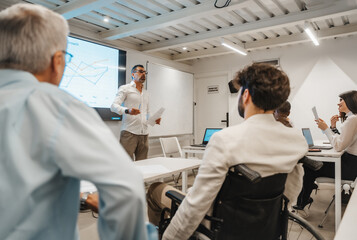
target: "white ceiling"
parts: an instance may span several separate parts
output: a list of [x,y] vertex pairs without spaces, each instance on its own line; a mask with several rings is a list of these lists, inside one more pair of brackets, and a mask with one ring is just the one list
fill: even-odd
[[[239,45],[249,51],[263,48],[267,48],[310,41],[303,31],[305,21],[309,21],[317,33],[319,39],[342,37],[357,33],[357,0],[232,0],[228,6],[223,8],[216,8],[213,0],[55,0],[29,0],[25,1],[13,0],[1,0],[0,5],[1,9],[18,2],[29,2],[43,5],[63,15],[69,22],[71,29],[71,34],[109,43],[120,48],[133,49],[153,55],[162,57],[176,61],[185,61],[231,53],[231,50],[221,46],[221,38],[234,44]],[[217,5],[222,6],[227,0],[217,0]],[[108,22],[103,21],[106,16]]]

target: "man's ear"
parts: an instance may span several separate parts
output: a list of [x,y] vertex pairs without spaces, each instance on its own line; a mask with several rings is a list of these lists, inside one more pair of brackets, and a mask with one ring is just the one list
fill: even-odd
[[51,65],[52,69],[55,73],[59,73],[60,72],[63,65],[62,66],[63,57],[61,51],[57,51],[57,53],[56,51],[52,58]]
[[243,104],[244,102],[246,104],[249,100],[251,96],[248,89],[245,89],[242,95]]
[[64,61],[62,52],[60,51],[56,51],[51,60],[51,78],[50,83],[57,85],[59,85],[59,83],[62,77],[64,66],[63,60]]

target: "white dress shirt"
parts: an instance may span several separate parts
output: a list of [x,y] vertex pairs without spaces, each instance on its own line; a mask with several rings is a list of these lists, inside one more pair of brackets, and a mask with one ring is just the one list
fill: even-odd
[[296,164],[307,152],[308,148],[307,144],[301,132],[296,129],[287,127],[275,120],[272,114],[257,114],[246,120],[241,124],[230,127],[214,134],[210,140],[203,156],[203,160],[193,186],[186,196],[165,232],[163,238],[166,240],[171,239],[173,240],[188,239],[192,234],[202,220],[205,214],[209,212],[216,197],[223,183],[229,168],[237,164],[243,163],[252,169],[257,171],[264,177],[279,173],[289,173],[285,188],[285,194],[292,202],[296,199],[302,187],[302,182],[303,170],[301,164]]
[[[139,135],[147,135],[148,131],[147,120],[149,116],[149,97],[147,91],[143,88],[141,93],[136,87],[136,83],[132,80],[129,84],[123,85],[119,87],[118,92],[111,106],[111,111],[123,116],[121,130],[125,130],[134,134]],[[125,114],[125,109],[135,108],[140,110],[141,114],[135,115]]]
[[31,73],[14,70],[0,70],[0,177],[0,240],[24,240],[28,239],[45,240],[69,240],[78,239],[78,232],[76,227],[79,208],[79,179],[90,181],[95,185],[99,192],[99,208],[98,231],[101,239],[109,240],[148,239],[145,223],[146,202],[142,176],[110,130],[103,122],[95,111],[55,86],[47,83],[40,83]]
[[357,116],[352,113],[353,112],[349,112],[346,114],[347,118],[343,123],[340,130],[340,134],[334,134],[330,128],[327,128],[324,132],[328,138],[331,144],[334,148],[337,151],[341,151],[345,150],[349,153],[353,155],[357,156]]

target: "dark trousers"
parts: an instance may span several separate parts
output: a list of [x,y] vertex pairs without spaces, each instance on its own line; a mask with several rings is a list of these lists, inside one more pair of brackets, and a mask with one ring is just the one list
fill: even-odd
[[149,148],[148,143],[148,135],[136,135],[130,132],[123,130],[120,135],[120,142],[126,151],[132,159],[136,161],[140,160],[147,159],[148,151]]
[[[308,168],[304,167],[305,173],[303,179],[303,188],[298,198],[297,204],[300,206],[305,206],[309,199],[314,186],[314,182],[317,177],[326,177],[335,178],[335,167],[333,162],[324,162],[323,166],[319,171],[314,171]],[[345,152],[341,157],[341,178],[344,180],[350,180],[354,181],[357,176],[357,156]]]

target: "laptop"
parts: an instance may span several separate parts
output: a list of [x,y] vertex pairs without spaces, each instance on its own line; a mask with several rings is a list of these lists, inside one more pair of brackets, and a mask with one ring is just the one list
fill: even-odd
[[211,137],[214,133],[219,131],[223,129],[221,128],[206,128],[204,136],[201,144],[194,144],[190,146],[197,147],[206,147],[206,146],[208,143]]
[[302,128],[302,132],[308,144],[310,150],[311,149],[323,149],[327,150],[332,149],[332,146],[329,144],[323,145],[325,146],[321,145],[314,145],[313,140],[310,129],[308,128]]

